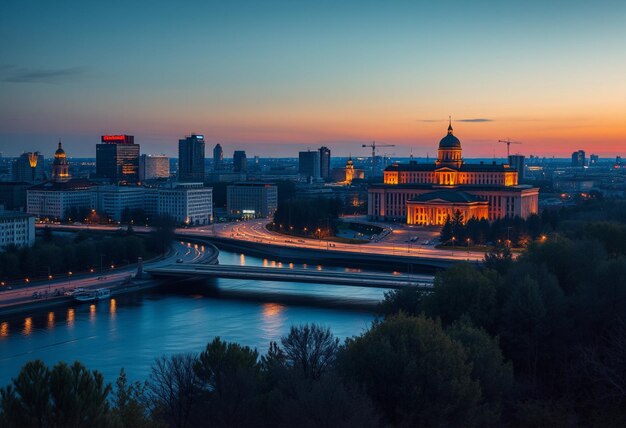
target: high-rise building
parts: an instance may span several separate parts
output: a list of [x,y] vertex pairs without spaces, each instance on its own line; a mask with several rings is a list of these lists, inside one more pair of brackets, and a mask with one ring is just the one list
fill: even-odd
[[57,181],[70,180],[69,170],[69,166],[66,158],[66,154],[62,147],[62,143],[59,141],[57,150],[54,155],[54,159],[52,167],[52,174],[51,176],[53,180]]
[[599,156],[595,154],[591,154],[590,156],[589,165],[591,166],[595,166],[598,164],[599,160]]
[[101,138],[101,143],[96,145],[96,177],[108,179],[113,183],[124,183],[135,182],[138,180],[139,158],[140,146],[134,143],[134,136],[128,135],[103,135]]
[[523,180],[525,177],[525,157],[522,155],[516,154],[518,155],[509,155],[508,160],[510,166],[517,171],[518,175],[518,180]]
[[239,172],[239,173],[248,171],[247,170],[247,160],[245,151],[235,151],[233,157],[233,171],[235,172]]
[[220,144],[219,143],[214,147],[213,152],[213,170],[216,171],[221,170],[223,161],[223,150]]
[[586,164],[585,153],[582,149],[572,153],[572,167],[584,167]]
[[161,178],[168,178],[170,175],[170,169],[169,158],[164,155],[148,155],[144,154],[140,156],[139,163],[139,180],[142,181]]
[[324,146],[319,148],[320,162],[320,172],[321,178],[326,179],[330,178],[331,172],[330,164],[331,152],[329,148]]
[[316,180],[320,178],[320,151],[307,151],[305,152],[299,152],[299,173],[302,178],[307,180],[311,179]]
[[204,162],[205,156],[205,141],[203,135],[191,134],[191,135],[179,140],[178,178],[179,181],[198,182],[204,182],[205,176],[205,166]]
[[46,179],[44,168],[44,158],[42,154],[38,152],[25,152],[17,158],[12,167],[12,177],[14,181],[19,181],[31,183],[36,183]]

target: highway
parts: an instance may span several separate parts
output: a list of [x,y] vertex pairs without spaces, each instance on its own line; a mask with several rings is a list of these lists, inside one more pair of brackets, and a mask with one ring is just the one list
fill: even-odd
[[[119,284],[134,275],[137,269],[136,264],[125,267],[107,266],[102,272],[84,273],[77,275],[69,273],[54,277],[50,281],[31,283],[22,282],[18,285],[7,284],[0,288],[0,310],[5,307],[32,301],[39,301],[54,297],[68,290],[76,288],[95,289]],[[144,264],[144,268],[159,267],[175,264],[177,260],[181,259],[183,263],[199,263],[207,255],[204,247],[176,241],[167,257]],[[34,298],[34,293],[38,293],[42,297]]]
[[328,251],[363,253],[402,256],[426,257],[460,261],[482,261],[484,257],[484,252],[465,251],[461,245],[454,250],[447,250],[437,249],[432,246],[417,242],[401,242],[403,237],[411,235],[405,229],[397,228],[377,242],[372,241],[362,244],[351,244],[334,242],[329,240],[305,238],[284,235],[265,229],[268,219],[258,219],[246,221],[222,224],[214,224],[210,226],[202,227],[177,229],[177,233],[183,235],[227,238],[235,240],[244,241],[295,248],[305,248]]

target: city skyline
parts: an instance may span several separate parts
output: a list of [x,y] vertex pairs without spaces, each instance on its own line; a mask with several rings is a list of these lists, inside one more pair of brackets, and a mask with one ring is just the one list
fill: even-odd
[[394,144],[395,156],[433,156],[432,147],[444,134],[449,114],[468,157],[505,157],[506,147],[496,140],[510,138],[525,143],[515,150],[528,155],[566,158],[578,148],[605,158],[624,154],[626,84],[621,76],[626,63],[620,44],[626,34],[620,20],[626,5],[619,2],[603,2],[603,6],[566,2],[532,2],[494,7],[486,2],[433,4],[398,4],[381,9],[374,4],[265,2],[257,6],[193,2],[175,6],[165,2],[97,5],[69,1],[61,5],[5,2],[0,7],[0,43],[4,53],[0,68],[0,149],[7,157],[39,149],[48,157],[60,137],[71,157],[92,157],[100,135],[111,133],[135,135],[144,153],[162,153],[175,158],[177,140],[193,132],[203,133],[210,148],[220,142],[229,158],[236,149],[264,157],[329,146],[335,156],[369,156],[361,146],[373,140]]

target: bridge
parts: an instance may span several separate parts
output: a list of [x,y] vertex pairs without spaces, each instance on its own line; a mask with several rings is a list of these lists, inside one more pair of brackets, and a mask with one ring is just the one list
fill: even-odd
[[392,289],[398,289],[411,286],[431,290],[433,283],[433,276],[414,274],[416,275],[363,272],[346,272],[327,270],[318,270],[295,268],[276,268],[245,266],[192,264],[181,264],[150,268],[145,271],[155,278],[173,279],[210,278],[244,279],[289,282],[314,283]]

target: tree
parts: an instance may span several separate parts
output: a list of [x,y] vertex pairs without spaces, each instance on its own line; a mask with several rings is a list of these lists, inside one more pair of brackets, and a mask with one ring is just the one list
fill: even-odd
[[306,378],[317,379],[334,365],[339,347],[339,339],[334,337],[330,329],[321,327],[315,324],[308,324],[297,327],[292,325],[289,334],[281,339],[283,350],[285,356],[286,364],[300,372]]
[[472,322],[479,326],[489,329],[494,325],[497,308],[497,279],[491,270],[482,271],[473,266],[466,263],[461,263],[441,272],[436,275],[432,292],[425,297],[424,302],[426,313],[434,318],[440,318],[445,326],[459,319],[466,314]]
[[193,354],[178,354],[168,357],[161,357],[156,360],[153,366],[146,387],[149,405],[153,419],[162,420],[172,427],[181,428],[190,426],[190,422],[193,418],[199,386],[199,382],[194,370],[196,359]]
[[498,425],[504,400],[510,399],[514,388],[513,368],[511,364],[506,362],[499,345],[498,340],[493,338],[484,330],[473,326],[467,317],[463,317],[446,330],[449,336],[463,345],[467,353],[468,359],[472,367],[472,378],[479,381],[484,402],[489,410],[483,414],[485,418],[479,425]]
[[111,389],[110,385],[104,383],[104,377],[98,372],[89,370],[77,361],[70,366],[65,363],[61,362],[54,366],[50,373],[50,393],[52,406],[52,425],[66,427],[103,427],[107,425],[109,410],[107,398]]
[[498,245],[485,255],[484,260],[484,266],[488,269],[495,271],[502,275],[506,274],[512,264],[512,255],[510,249],[507,245]]
[[481,400],[480,384],[471,378],[472,366],[467,362],[464,347],[449,337],[438,323],[422,316],[416,318],[398,315],[373,324],[370,330],[359,337],[348,339],[339,359],[339,370],[347,380],[362,386],[378,408],[382,411],[387,423],[396,426],[473,426],[478,420],[479,404]]
[[3,424],[7,426],[28,427],[32,426],[41,427],[51,426],[72,428],[103,427],[107,424],[109,413],[107,397],[111,386],[105,385],[102,375],[96,371],[90,371],[77,361],[70,366],[60,361],[51,371],[42,361],[38,360],[26,364],[10,385],[0,391]]
[[407,315],[411,315],[415,316],[419,314],[424,310],[423,306],[424,292],[416,287],[406,287],[385,292],[383,301],[379,303],[377,310],[378,313],[384,316],[388,316],[397,314],[401,312]]
[[52,404],[50,400],[50,372],[47,366],[40,360],[25,363],[18,375],[7,387],[0,390],[3,426],[14,427],[44,427],[50,424],[52,412]]
[[440,239],[441,243],[445,245],[447,243],[452,239],[453,235],[453,228],[451,220],[449,214],[446,218],[445,222],[440,232]]
[[256,398],[259,387],[260,365],[258,361],[258,352],[250,348],[233,343],[224,342],[217,336],[200,355],[194,367],[203,395],[203,412],[212,425],[227,427],[248,425],[258,416]]
[[138,382],[129,383],[124,370],[122,368],[116,382],[116,387],[113,393],[111,419],[111,425],[117,428],[139,428],[151,426],[151,422],[148,416],[148,409],[145,394],[145,386]]

